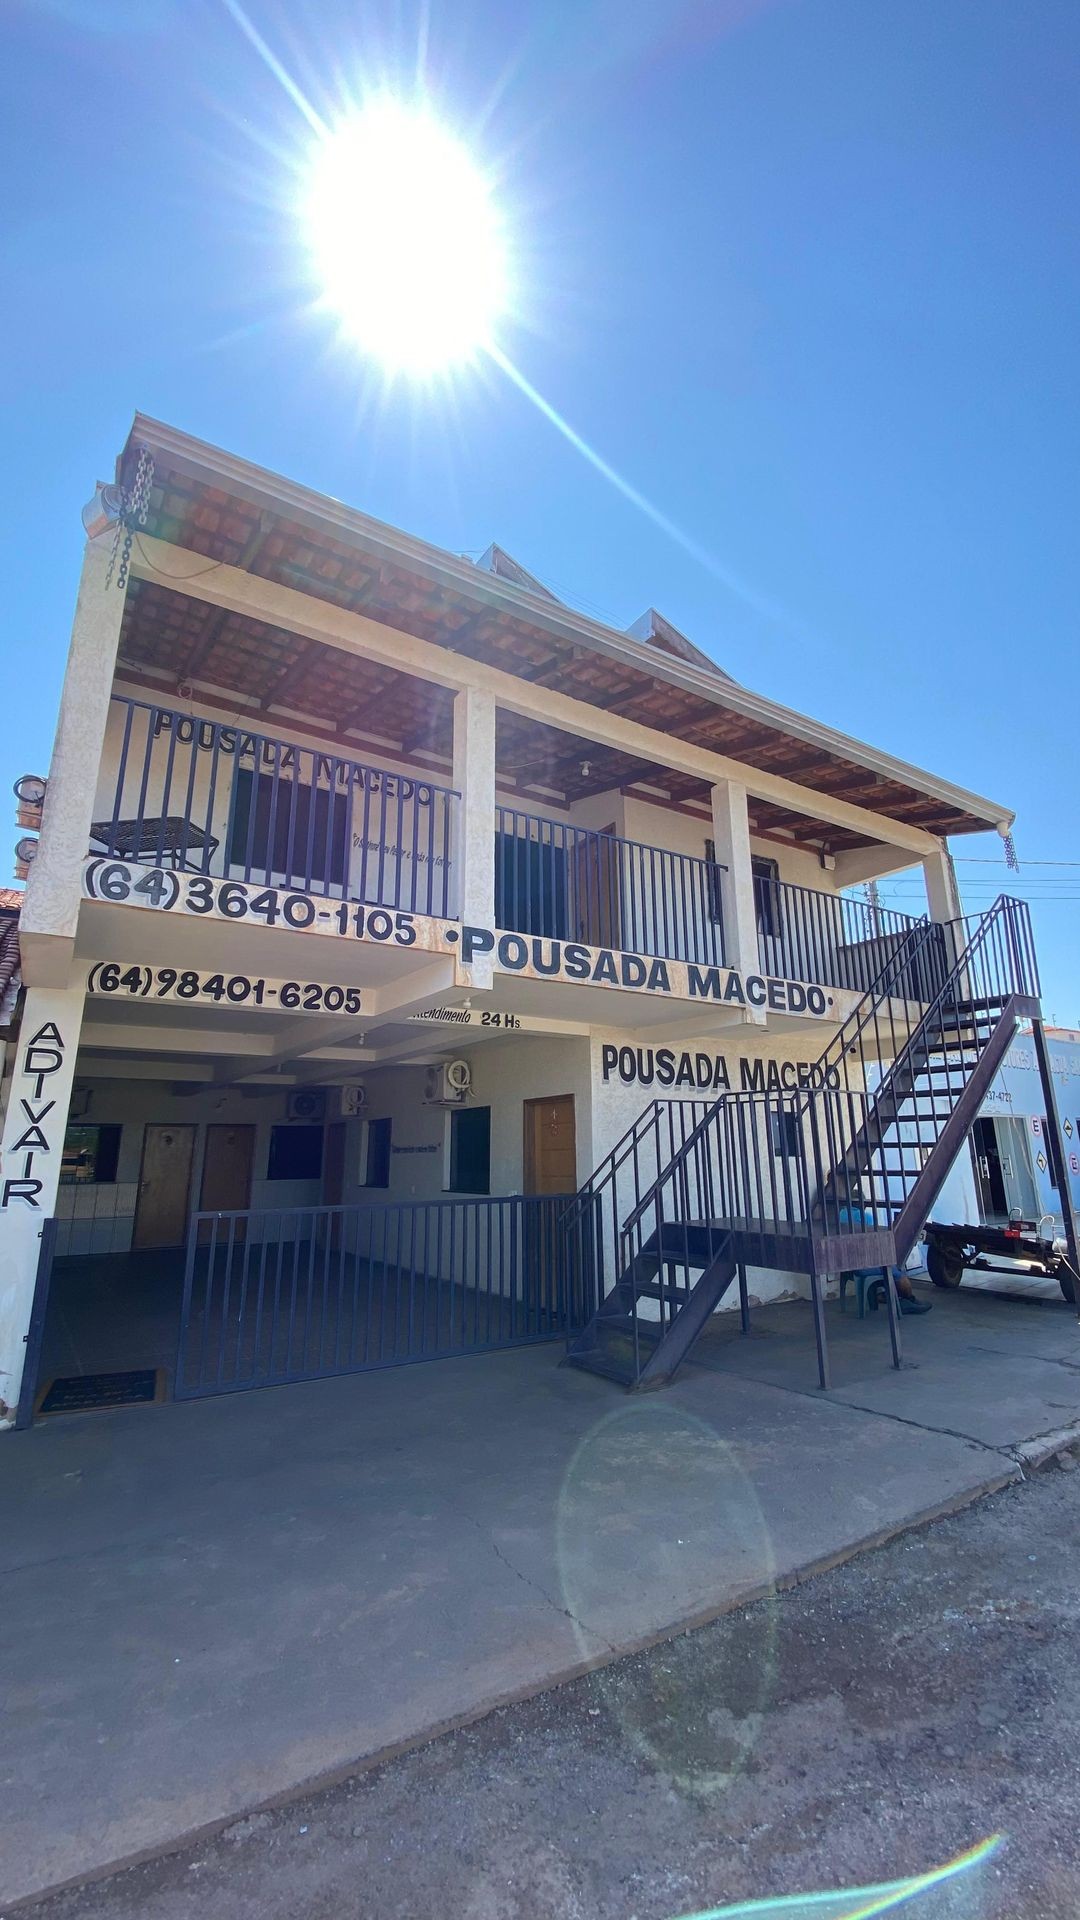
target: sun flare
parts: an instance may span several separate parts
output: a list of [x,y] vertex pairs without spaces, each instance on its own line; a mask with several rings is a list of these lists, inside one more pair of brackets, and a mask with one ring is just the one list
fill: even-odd
[[488,180],[461,142],[425,110],[383,98],[336,126],[319,142],[312,161],[304,199],[303,226],[321,299],[337,316],[344,335],[393,373],[432,374],[473,358],[490,339],[507,300],[505,249],[501,222]]

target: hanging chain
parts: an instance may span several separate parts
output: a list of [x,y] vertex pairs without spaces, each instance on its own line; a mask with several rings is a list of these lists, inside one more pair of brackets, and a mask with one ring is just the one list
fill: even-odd
[[1020,873],[1020,865],[1016,851],[1012,832],[1008,831],[1002,835],[1004,844],[1005,860],[1007,869],[1016,873]]
[[147,522],[154,471],[153,455],[145,445],[140,445],[134,481],[130,489],[124,493],[122,506],[116,525],[106,584],[110,584],[115,570],[117,587],[123,593],[127,584],[134,533],[137,527],[145,527]]

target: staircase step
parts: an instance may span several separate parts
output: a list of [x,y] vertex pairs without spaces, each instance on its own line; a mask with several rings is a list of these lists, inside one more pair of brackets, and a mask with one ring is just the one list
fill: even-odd
[[[567,1354],[567,1363],[629,1385],[637,1380],[637,1367],[635,1361],[634,1324],[629,1317],[618,1319],[595,1319],[591,1330],[595,1337],[590,1345],[579,1345]],[[643,1362],[653,1350],[666,1330],[658,1322],[637,1321],[637,1361]]]
[[577,1352],[571,1352],[566,1355],[563,1364],[610,1380],[626,1387],[632,1385],[636,1377],[632,1368],[608,1360],[601,1349],[595,1348]]
[[693,1288],[688,1285],[671,1284],[663,1285],[657,1281],[638,1286],[635,1290],[638,1299],[663,1300],[677,1308],[688,1300]]

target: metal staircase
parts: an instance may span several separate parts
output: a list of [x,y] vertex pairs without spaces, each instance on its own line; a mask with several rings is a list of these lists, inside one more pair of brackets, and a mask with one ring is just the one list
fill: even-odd
[[[1022,1018],[1039,1019],[1038,974],[1026,903],[1003,896],[981,917],[943,925],[922,920],[898,940],[868,991],[794,1093],[728,1093],[711,1102],[654,1101],[612,1151],[563,1216],[571,1261],[589,1276],[600,1307],[567,1352],[568,1363],[638,1389],[667,1383],[736,1279],[747,1325],[747,1266],[809,1274],[821,1386],[829,1384],[821,1276],[901,1263],[910,1251]],[[900,1364],[899,1331],[893,1287],[886,1288],[894,1364]]]

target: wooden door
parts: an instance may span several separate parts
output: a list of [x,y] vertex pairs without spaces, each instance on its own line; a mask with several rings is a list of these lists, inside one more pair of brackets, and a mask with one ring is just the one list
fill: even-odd
[[[251,1124],[214,1123],[207,1126],[200,1199],[200,1211],[238,1211],[250,1208],[255,1135],[255,1127]],[[209,1240],[211,1223],[202,1223],[199,1236],[201,1241]],[[244,1238],[246,1222],[238,1222],[234,1231],[234,1239]]]
[[[615,949],[622,945],[622,923],[618,843],[612,837],[599,837],[591,834],[578,843],[575,870],[577,938],[591,945]],[[614,822],[602,830],[604,836],[615,836],[615,826]]]
[[528,1194],[561,1194],[577,1192],[575,1097],[571,1094],[540,1100],[528,1100],[524,1104],[523,1190]]
[[144,1131],[143,1149],[132,1241],[133,1249],[165,1248],[183,1245],[186,1230],[195,1133],[194,1124],[148,1124]]

